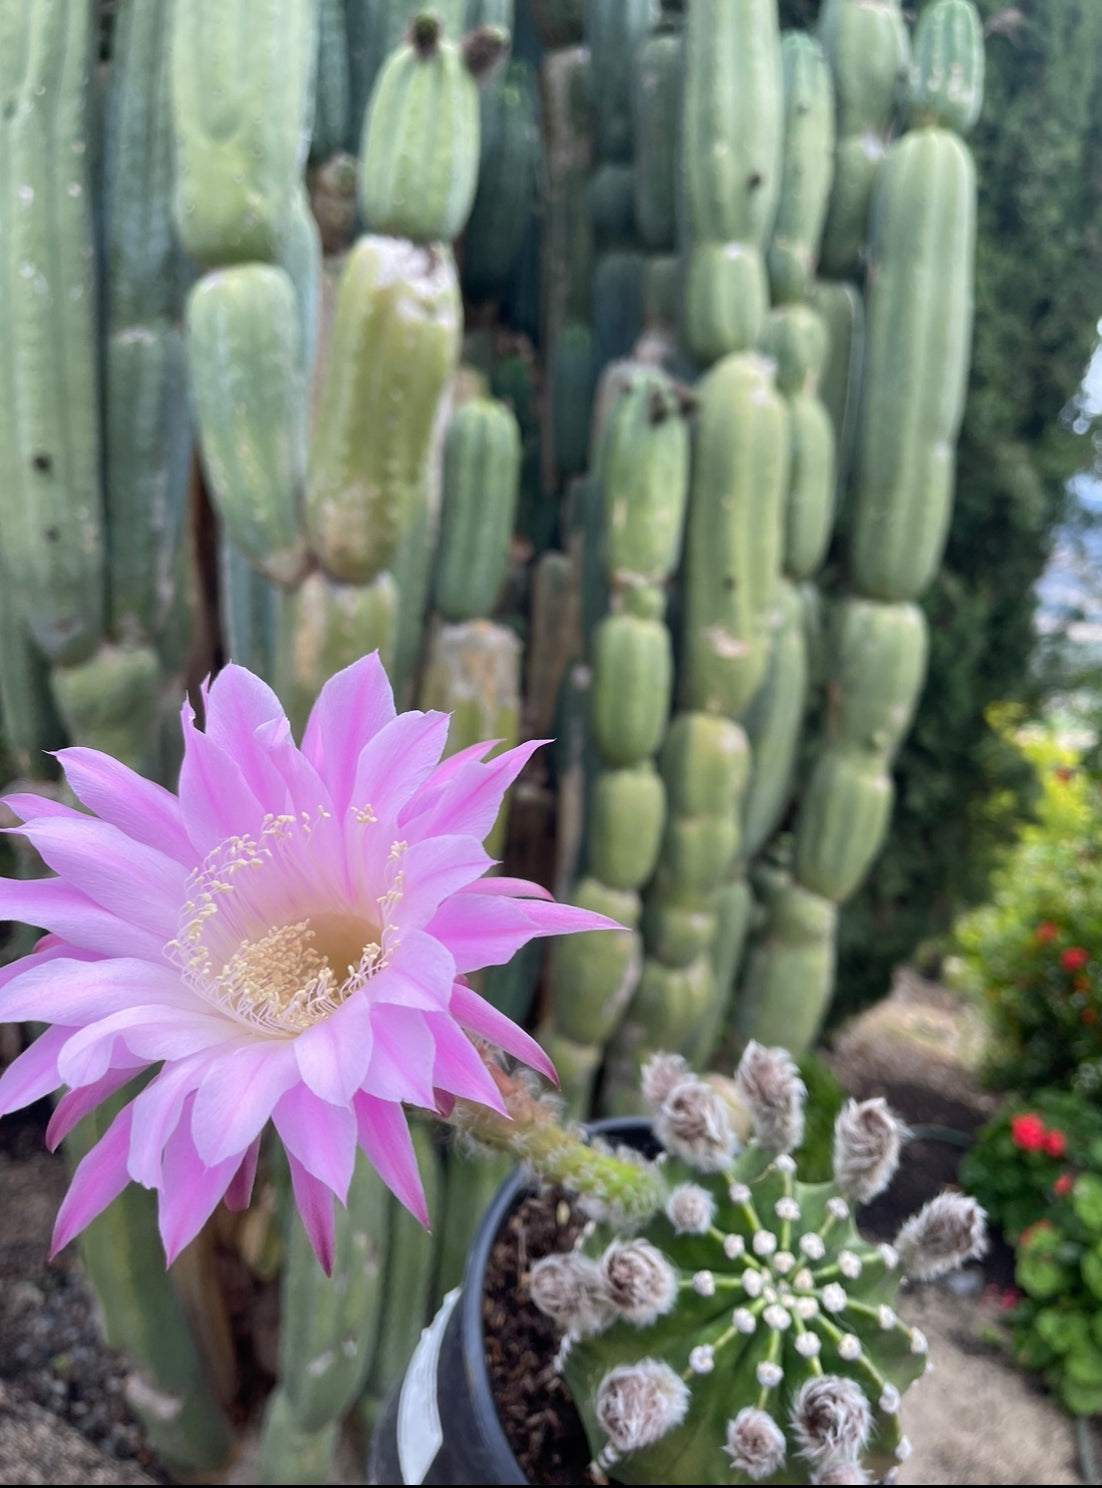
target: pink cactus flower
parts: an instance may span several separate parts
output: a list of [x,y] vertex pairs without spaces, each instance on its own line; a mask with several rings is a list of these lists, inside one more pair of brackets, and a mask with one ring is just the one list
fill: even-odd
[[464,974],[506,961],[533,937],[605,927],[603,917],[556,903],[536,883],[484,874],[492,863],[482,846],[508,787],[541,741],[532,741],[483,763],[490,743],[441,759],[450,719],[440,712],[396,714],[391,687],[376,654],[327,681],[297,747],[278,697],[247,669],[229,665],[205,689],[205,732],[183,708],[185,755],[176,796],[94,749],[68,748],[59,753],[70,787],[91,815],[31,793],[7,797],[24,833],[56,876],[32,881],[0,880],[0,917],[41,926],[49,932],[30,956],[0,971],[0,1020],[36,1020],[51,1025],[0,1077],[0,1116],[65,1086],[47,1136],[53,1146],[85,1115],[144,1071],[154,1072],[76,1169],[52,1235],[55,1254],[133,1181],[158,1191],[160,1232],[169,1264],[197,1233],[221,1199],[236,1209],[248,1206],[262,1132],[270,1119],[288,1157],[296,1202],[321,1265],[332,1266],[334,1196],[344,1202],[359,1147],[402,1202],[427,1226],[428,1216],[403,1104],[447,1114],[457,1095],[503,1110],[498,1090],[470,1036],[494,1044],[553,1079],[553,1067],[537,1043],[468,987]]

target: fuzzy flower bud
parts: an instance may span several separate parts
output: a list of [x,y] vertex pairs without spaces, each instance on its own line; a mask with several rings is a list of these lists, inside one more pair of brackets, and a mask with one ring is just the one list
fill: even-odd
[[968,1259],[981,1256],[987,1249],[986,1214],[972,1197],[957,1193],[944,1192],[927,1202],[921,1210],[903,1225],[894,1243],[906,1274],[918,1280],[930,1280],[954,1269]]
[[824,1463],[831,1459],[849,1461],[857,1459],[866,1443],[871,1429],[872,1417],[867,1397],[854,1381],[836,1374],[809,1378],[802,1386],[793,1405],[792,1428],[800,1442],[802,1454],[813,1462]]
[[657,1053],[644,1065],[641,1075],[641,1088],[644,1099],[657,1112],[675,1086],[690,1074],[685,1060],[680,1054]]
[[582,1337],[602,1331],[609,1324],[614,1314],[605,1291],[603,1278],[597,1262],[576,1252],[550,1254],[534,1262],[529,1273],[529,1293],[534,1305],[565,1331]]
[[828,1466],[812,1480],[815,1485],[867,1485],[873,1481],[858,1462],[845,1462]]
[[744,1407],[733,1420],[728,1422],[725,1450],[732,1460],[732,1468],[755,1481],[771,1476],[782,1467],[785,1457],[785,1438],[780,1428],[769,1414],[753,1407]]
[[612,1241],[599,1262],[605,1294],[620,1315],[639,1326],[647,1326],[672,1309],[677,1297],[676,1276],[672,1266],[659,1249],[650,1242],[642,1239]]
[[596,1405],[597,1419],[618,1452],[627,1452],[653,1444],[683,1420],[689,1404],[689,1388],[666,1363],[648,1358],[629,1366],[617,1366],[606,1374],[598,1387]]
[[909,1133],[890,1109],[884,1099],[878,1097],[861,1102],[850,1100],[844,1105],[835,1123],[833,1146],[834,1175],[840,1191],[855,1202],[865,1203],[887,1188],[897,1170],[902,1142]]
[[798,1147],[803,1136],[804,1122],[803,1104],[806,1096],[806,1088],[790,1055],[782,1048],[766,1048],[752,1040],[747,1045],[736,1072],[735,1083],[738,1094],[752,1112],[755,1138],[762,1147],[774,1152],[788,1152]]
[[695,1184],[687,1183],[676,1187],[670,1195],[666,1207],[667,1217],[677,1234],[701,1234],[706,1232],[714,1219],[716,1205],[713,1196],[706,1190]]
[[727,1166],[738,1147],[731,1125],[729,1111],[721,1097],[706,1083],[694,1077],[680,1079],[669,1091],[657,1111],[654,1124],[655,1135],[667,1150],[701,1172],[716,1172]]

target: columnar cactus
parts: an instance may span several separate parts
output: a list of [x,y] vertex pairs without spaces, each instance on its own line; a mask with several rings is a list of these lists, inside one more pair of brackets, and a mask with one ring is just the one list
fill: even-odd
[[659,1197],[645,1223],[630,1224],[602,1192],[598,1172],[566,1181],[591,1219],[571,1251],[549,1255],[530,1267],[531,1298],[563,1331],[558,1364],[581,1415],[597,1469],[624,1483],[726,1484],[736,1482],[828,1483],[881,1481],[911,1450],[898,1419],[902,1394],[928,1368],[926,1339],[895,1312],[902,1277],[930,1279],[985,1251],[984,1211],[963,1194],[939,1194],[902,1227],[893,1245],[863,1241],[854,1223],[854,1210],[888,1185],[895,1171],[905,1131],[881,1099],[846,1104],[835,1126],[833,1182],[810,1185],[801,1181],[791,1152],[801,1139],[803,1087],[785,1050],[750,1043],[737,1070],[736,1090],[753,1123],[753,1139],[741,1150],[724,1100],[675,1056],[657,1055],[643,1071],[643,1087],[664,1152],[655,1169],[640,1166],[640,1184],[659,1178]]

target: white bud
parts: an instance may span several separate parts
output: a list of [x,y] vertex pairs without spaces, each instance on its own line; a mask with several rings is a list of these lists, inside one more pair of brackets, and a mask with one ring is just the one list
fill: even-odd
[[814,1278],[812,1272],[807,1268],[802,1268],[796,1272],[792,1280],[792,1285],[799,1291],[810,1291],[815,1287]]
[[849,1215],[850,1211],[849,1206],[845,1199],[839,1196],[832,1196],[826,1203],[827,1212],[837,1221],[845,1220]]
[[669,1091],[655,1115],[654,1130],[665,1149],[699,1170],[706,1172],[718,1172],[728,1165],[738,1146],[731,1124],[729,1109],[721,1097],[711,1086],[694,1077],[681,1078]]
[[748,1296],[752,1298],[757,1298],[761,1296],[765,1284],[761,1272],[748,1267],[741,1277],[742,1285]]
[[819,1234],[809,1231],[800,1236],[799,1247],[803,1254],[813,1261],[821,1260],[825,1253],[825,1243]]
[[791,1325],[791,1317],[787,1310],[777,1302],[765,1307],[763,1314],[763,1319],[768,1326],[778,1331],[785,1331]]
[[862,1270],[862,1261],[856,1253],[843,1249],[838,1256],[838,1265],[841,1272],[847,1279],[855,1280],[860,1277]]
[[772,1257],[772,1266],[775,1272],[783,1276],[788,1274],[796,1264],[795,1258],[790,1251],[779,1251]]
[[744,1052],[735,1075],[736,1091],[749,1108],[753,1117],[755,1138],[762,1147],[778,1153],[789,1153],[799,1145],[803,1135],[806,1088],[789,1053],[781,1048],[766,1048],[751,1039]]
[[830,1283],[823,1288],[821,1297],[822,1305],[827,1311],[835,1314],[840,1312],[847,1306],[848,1297],[843,1287],[836,1283]]
[[754,1253],[760,1257],[767,1257],[773,1254],[777,1247],[778,1242],[776,1235],[766,1230],[758,1230],[753,1235],[751,1243]]
[[814,1463],[858,1459],[868,1439],[872,1422],[869,1401],[855,1382],[842,1376],[822,1375],[808,1379],[800,1389],[792,1408],[792,1427],[801,1444],[802,1454]]
[[773,1164],[776,1170],[784,1174],[792,1175],[796,1172],[797,1166],[795,1159],[788,1152],[782,1152],[775,1159]]
[[[926,1353],[928,1349],[928,1343],[925,1335],[917,1328],[913,1328],[911,1332],[910,1341],[910,1351],[912,1354],[921,1355]],[[932,1366],[928,1366],[927,1372],[932,1372]]]
[[691,1350],[689,1357],[689,1366],[693,1373],[700,1374],[710,1373],[714,1368],[714,1348],[710,1345],[698,1345]]
[[834,1128],[833,1157],[835,1179],[841,1191],[857,1203],[865,1203],[888,1186],[898,1167],[901,1143],[910,1134],[881,1097],[859,1102],[850,1099],[841,1109]]
[[600,1268],[595,1261],[576,1252],[550,1254],[533,1263],[529,1275],[529,1294],[536,1307],[568,1333],[585,1336],[601,1331],[612,1321],[613,1312],[606,1294]]
[[754,1482],[772,1476],[783,1466],[785,1455],[785,1437],[775,1421],[764,1411],[749,1406],[743,1408],[734,1419],[728,1422],[725,1451],[731,1457],[733,1470],[744,1474]]
[[887,1382],[882,1391],[878,1400],[879,1410],[889,1414],[896,1414],[900,1408],[901,1398],[900,1393],[897,1387]]
[[748,1309],[744,1307],[739,1307],[733,1310],[732,1319],[733,1325],[738,1332],[744,1334],[752,1334],[756,1328],[756,1320],[754,1314]]
[[693,1292],[702,1297],[712,1297],[715,1292],[715,1280],[712,1271],[704,1269],[696,1272],[692,1279]]
[[806,1331],[795,1337],[795,1348],[800,1355],[805,1358],[813,1358],[818,1356],[821,1350],[821,1343],[817,1334],[811,1331]]
[[617,1452],[627,1452],[647,1446],[659,1440],[684,1419],[689,1403],[688,1387],[666,1363],[648,1358],[631,1365],[614,1367],[603,1378],[597,1391],[596,1408],[597,1419]]
[[642,1094],[649,1105],[657,1111],[675,1086],[689,1074],[685,1059],[680,1055],[665,1053],[657,1053],[643,1067],[641,1077]]
[[840,1356],[847,1362],[852,1362],[859,1358],[862,1350],[860,1339],[854,1334],[850,1333],[845,1335],[839,1340],[838,1349]]
[[897,1315],[891,1307],[885,1304],[879,1306],[877,1315],[878,1321],[878,1325],[881,1329],[886,1331],[895,1327],[898,1321]]
[[674,1269],[660,1250],[648,1241],[642,1239],[614,1240],[606,1250],[600,1262],[606,1295],[619,1314],[639,1326],[646,1326],[671,1310],[676,1301],[677,1285]]
[[907,1436],[902,1436],[895,1450],[894,1454],[897,1460],[901,1462],[908,1460],[912,1452],[912,1445]]
[[817,1298],[813,1296],[801,1296],[796,1299],[793,1305],[793,1309],[800,1320],[806,1322],[814,1318],[819,1312],[819,1303]]
[[983,1255],[987,1248],[985,1213],[972,1197],[957,1193],[945,1192],[927,1202],[920,1211],[903,1225],[895,1242],[904,1269],[909,1276],[919,1280],[929,1280],[954,1269],[965,1261]]
[[669,1196],[666,1207],[666,1215],[677,1234],[705,1234],[712,1223],[715,1212],[715,1201],[712,1195],[697,1184],[685,1183],[674,1189]]
[[783,1369],[777,1364],[767,1361],[761,1361],[756,1368],[756,1377],[760,1385],[764,1388],[772,1388],[780,1384],[783,1377]]
[[877,1247],[884,1265],[889,1270],[895,1269],[899,1263],[899,1256],[894,1246],[884,1242]]
[[801,1216],[800,1206],[794,1198],[788,1197],[782,1197],[775,1202],[774,1211],[777,1217],[786,1221],[794,1222],[799,1220]]
[[731,1202],[737,1204],[744,1204],[749,1202],[751,1198],[751,1190],[747,1184],[740,1182],[734,1182],[729,1186],[728,1193]]

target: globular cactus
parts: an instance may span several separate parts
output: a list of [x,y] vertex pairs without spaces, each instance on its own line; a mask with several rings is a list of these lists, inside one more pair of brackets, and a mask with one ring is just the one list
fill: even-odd
[[[853,1219],[856,1209],[892,1181],[906,1132],[882,1099],[846,1103],[835,1124],[832,1182],[805,1184],[791,1155],[802,1136],[804,1087],[786,1051],[751,1043],[736,1072],[735,1092],[754,1134],[744,1149],[736,1139],[731,1107],[676,1056],[658,1054],[643,1071],[643,1088],[664,1153],[656,1163],[637,1162],[638,1190],[659,1185],[641,1225],[642,1193],[631,1223],[624,1222],[632,1207],[608,1149],[597,1149],[591,1170],[564,1179],[590,1220],[572,1250],[546,1256],[530,1267],[529,1295],[563,1332],[557,1362],[583,1421],[596,1469],[622,1483],[865,1482],[882,1481],[911,1450],[898,1417],[902,1393],[928,1369],[926,1338],[895,1312],[900,1280],[941,1275],[986,1250],[984,1213],[972,1199],[957,1193],[939,1194],[902,1227],[893,1245],[863,1241]],[[602,1182],[602,1156],[619,1189]],[[538,1150],[528,1159],[537,1171],[546,1171]]]

